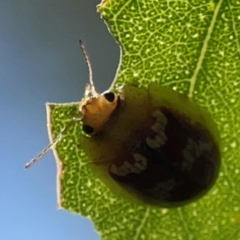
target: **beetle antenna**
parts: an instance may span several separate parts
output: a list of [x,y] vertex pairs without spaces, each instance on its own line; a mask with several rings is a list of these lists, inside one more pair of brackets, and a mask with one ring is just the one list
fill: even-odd
[[[25,169],[27,169],[31,167],[31,166],[37,162],[47,153],[61,140],[65,133],[69,128],[71,125],[72,127],[72,122],[73,121],[69,122],[65,128],[61,131],[53,141],[52,143],[51,143],[39,153],[36,157],[32,159],[25,165]],[[75,118],[72,120],[76,121],[80,121],[83,119],[79,118]]]
[[[72,123],[71,121],[58,135],[51,144],[50,144],[39,153],[36,157],[32,159],[25,165],[25,169],[27,169],[37,162],[47,153],[60,141],[65,132]],[[85,95],[92,95],[96,94],[95,87],[94,88],[93,78],[92,69],[89,57],[83,43],[81,39],[79,39],[79,43],[84,56],[86,62],[88,67],[89,77],[89,85],[86,89]],[[80,121],[81,119],[77,118],[73,120],[76,121]]]
[[91,63],[87,52],[81,39],[79,39],[79,43],[85,59],[86,63],[88,67],[89,77],[90,91],[87,88],[87,91],[91,92],[95,93],[94,94],[96,93],[93,81],[93,77]]
[[63,135],[64,130],[65,132],[65,128],[56,138],[55,140],[39,153],[36,157],[32,159],[25,165],[25,169],[27,169],[31,167],[31,166],[37,162],[47,153],[51,150],[53,146],[57,144],[62,137]]

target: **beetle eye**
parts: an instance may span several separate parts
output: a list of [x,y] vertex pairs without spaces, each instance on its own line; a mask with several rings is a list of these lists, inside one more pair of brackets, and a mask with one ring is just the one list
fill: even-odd
[[109,101],[109,102],[113,102],[115,98],[115,94],[112,92],[108,92],[104,94],[105,99]]
[[91,126],[87,125],[83,125],[82,128],[82,129],[84,132],[85,133],[90,135],[91,134],[95,131],[94,130]]

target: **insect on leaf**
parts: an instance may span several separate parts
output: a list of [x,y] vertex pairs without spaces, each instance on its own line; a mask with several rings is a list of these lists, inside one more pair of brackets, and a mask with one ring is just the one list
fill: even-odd
[[[107,0],[98,7],[98,11],[104,19],[111,33],[121,46],[122,52],[120,67],[117,77],[117,85],[136,83],[146,88],[150,82],[156,82],[161,85],[185,94],[192,98],[211,114],[220,131],[222,155],[222,163],[220,175],[215,185],[206,196],[199,200],[183,207],[169,209],[157,208],[137,204],[115,195],[98,179],[102,172],[94,173],[84,151],[94,151],[86,138],[81,132],[81,125],[77,122],[71,125],[66,133],[56,146],[54,151],[58,168],[58,188],[59,206],[69,211],[90,217],[103,240],[137,240],[144,239],[148,240],[159,239],[163,240],[176,239],[212,240],[221,239],[240,239],[240,142],[239,138],[240,130],[240,1],[200,1],[116,0]],[[47,105],[49,132],[52,139],[71,121],[73,116],[78,114],[78,102],[67,104],[51,104]],[[104,146],[104,149],[111,151],[111,146]]]

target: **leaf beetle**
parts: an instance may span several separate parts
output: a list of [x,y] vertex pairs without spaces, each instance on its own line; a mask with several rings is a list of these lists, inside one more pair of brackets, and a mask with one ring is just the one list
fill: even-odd
[[[86,144],[83,150],[92,163],[91,168],[102,181],[117,195],[155,206],[166,207],[176,207],[191,203],[208,192],[217,179],[221,162],[220,146],[217,128],[209,113],[185,95],[161,86],[156,83],[150,83],[147,89],[132,85],[125,85],[116,91],[110,90],[100,94],[96,93],[93,82],[91,66],[85,48],[80,40],[81,47],[88,65],[90,80],[85,92],[85,96],[79,104],[80,120],[83,132],[90,137],[83,138]],[[44,151],[26,165],[26,169],[39,159],[59,141],[64,133],[62,133]]]

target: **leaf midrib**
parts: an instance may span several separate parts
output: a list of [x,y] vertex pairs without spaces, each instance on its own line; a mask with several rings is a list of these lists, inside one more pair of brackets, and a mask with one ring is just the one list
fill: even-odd
[[207,50],[209,41],[214,28],[219,11],[222,4],[223,0],[220,0],[216,6],[215,9],[212,19],[212,20],[208,29],[205,39],[204,39],[200,55],[197,62],[195,69],[191,78],[190,79],[190,86],[188,95],[191,99],[193,96],[194,92],[194,88],[196,84],[197,78],[197,77],[202,66],[203,61],[205,57]]

